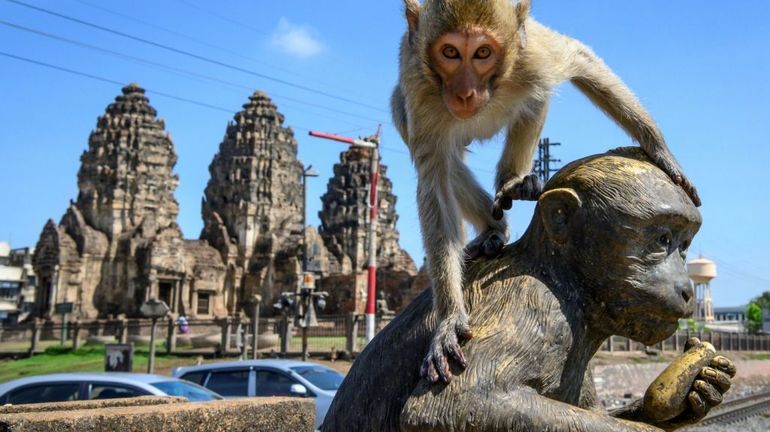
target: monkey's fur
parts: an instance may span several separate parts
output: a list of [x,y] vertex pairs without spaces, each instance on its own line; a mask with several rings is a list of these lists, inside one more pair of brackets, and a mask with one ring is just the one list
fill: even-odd
[[[405,0],[408,29],[401,42],[399,82],[394,91],[391,102],[394,122],[410,150],[418,175],[417,198],[420,222],[427,262],[434,289],[434,305],[440,320],[422,365],[422,374],[432,381],[452,379],[448,359],[452,357],[461,368],[466,364],[459,342],[477,332],[469,324],[461,293],[464,259],[481,255],[492,256],[502,248],[509,236],[502,212],[510,207],[513,199],[537,199],[542,187],[536,177],[530,174],[533,154],[543,126],[552,88],[568,79],[625,130],[657,165],[688,193],[696,205],[700,205],[698,194],[670,152],[658,127],[626,85],[586,46],[575,40],[550,30],[529,17],[530,0],[427,0],[421,5],[415,0]],[[490,138],[504,128],[507,132],[504,149],[497,167],[495,200],[476,181],[464,162],[466,148],[472,141]],[[479,37],[486,41],[484,56],[491,50],[499,59],[491,72],[479,73],[476,64],[484,60],[478,51],[466,57],[467,69],[443,69],[440,59],[453,65],[460,61],[463,44],[446,54],[438,44],[447,35],[459,38]],[[464,249],[463,217],[474,226],[479,236]],[[452,105],[461,107],[461,111],[453,111]]]
[[652,345],[669,336],[678,327],[678,319],[692,314],[695,298],[684,265],[686,251],[702,220],[689,198],[637,148],[630,147],[572,162],[557,173],[540,198],[527,233],[496,256],[469,263],[463,297],[476,336],[463,346],[469,363],[465,370],[455,367],[452,382],[433,384],[419,375],[419,361],[441,320],[432,303],[433,290],[427,289],[375,337],[356,360],[335,397],[322,426],[322,431],[570,431],[668,430],[699,420],[711,406],[718,404],[735,371],[732,362],[719,355],[697,377],[702,383],[680,382],[679,394],[690,396],[690,406],[675,417],[658,424],[649,420],[645,407],[637,403],[611,416],[598,407],[588,361],[610,335],[621,335]]

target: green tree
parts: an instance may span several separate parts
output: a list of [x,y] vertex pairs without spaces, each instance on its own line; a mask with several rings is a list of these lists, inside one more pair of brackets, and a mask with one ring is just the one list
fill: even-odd
[[764,309],[770,309],[770,291],[764,291],[762,294],[756,297],[750,302],[755,303],[761,308]]
[[758,333],[762,329],[763,311],[762,307],[756,303],[753,302],[748,305],[746,312],[747,321],[746,322],[746,328],[749,333],[754,334]]

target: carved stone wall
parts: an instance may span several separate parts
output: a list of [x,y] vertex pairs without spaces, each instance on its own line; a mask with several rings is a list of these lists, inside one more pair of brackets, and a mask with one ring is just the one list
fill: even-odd
[[261,294],[264,312],[271,312],[271,306],[282,291],[295,291],[301,266],[302,222],[302,182],[303,166],[297,159],[297,142],[291,129],[283,126],[284,117],[265,93],[257,91],[253,94],[243,108],[228,125],[222,142],[209,168],[211,177],[206,188],[202,208],[204,227],[201,237],[217,247],[228,268],[227,305],[232,314],[255,294]]
[[[122,92],[98,119],[96,129],[90,134],[88,148],[82,155],[78,179],[79,194],[76,201],[72,203],[58,225],[50,220],[43,229],[34,258],[34,265],[41,282],[36,301],[38,316],[52,317],[54,304],[73,302],[76,317],[93,318],[116,314],[137,315],[139,306],[146,300],[153,297],[167,301],[173,312],[191,316],[225,314],[221,287],[208,295],[209,308],[204,314],[190,308],[198,295],[193,287],[205,285],[220,286],[224,276],[224,266],[216,250],[207,245],[196,244],[191,252],[176,222],[178,204],[173,194],[178,184],[178,177],[172,172],[177,159],[173,143],[165,130],[164,124],[138,84],[131,84],[123,88]],[[210,269],[206,272],[195,270],[202,265]],[[198,264],[195,259],[198,255],[207,262]],[[200,253],[200,248],[212,250],[210,254]],[[212,256],[220,261],[210,261]]]
[[[323,208],[319,213],[321,224],[319,232],[330,253],[341,263],[349,260],[353,271],[366,269],[368,260],[368,240],[370,164],[370,149],[352,147],[340,154],[340,162],[334,165],[334,175],[327,184],[327,191],[322,197]],[[408,253],[400,248],[396,223],[398,218],[395,207],[397,199],[392,190],[392,183],[387,176],[387,166],[380,164],[378,191],[377,261],[379,269],[397,271],[403,271],[413,275],[417,272],[415,265]]]

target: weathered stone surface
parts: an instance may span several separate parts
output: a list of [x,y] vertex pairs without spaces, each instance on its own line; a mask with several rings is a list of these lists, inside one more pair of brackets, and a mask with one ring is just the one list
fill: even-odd
[[141,396],[140,397],[97,400],[89,400],[65,402],[14,405],[8,404],[0,406],[0,414],[10,414],[35,413],[53,411],[82,410],[90,409],[132,406],[157,405],[189,402],[185,397]]
[[224,266],[217,251],[204,243],[186,243],[176,221],[179,209],[173,194],[178,184],[178,176],[172,172],[177,159],[170,136],[165,132],[163,120],[156,117],[156,112],[139,86],[132,84],[123,88],[122,92],[98,119],[96,128],[90,135],[88,149],[83,153],[78,178],[79,193],[76,201],[72,202],[58,225],[50,220],[43,229],[34,258],[35,271],[39,276],[39,287],[36,300],[38,316],[52,318],[54,303],[74,302],[74,315],[80,318],[93,318],[122,313],[135,317],[141,304],[152,296],[167,301],[173,312],[194,316],[199,315],[195,306],[201,291],[206,290],[209,307],[202,315],[225,314],[223,296],[219,295],[224,281]]
[[[359,271],[366,268],[368,257],[368,245],[367,241],[369,214],[370,150],[363,148],[352,147],[340,154],[340,162],[334,165],[334,176],[328,182],[327,191],[322,197],[323,207],[319,214],[321,225],[319,232],[329,250],[339,262],[343,273]],[[418,272],[409,254],[398,245],[399,234],[396,228],[397,215],[395,207],[397,199],[392,192],[392,183],[387,176],[387,166],[380,164],[378,187],[377,261],[379,268],[395,271],[404,271],[413,275]],[[350,267],[346,266],[349,259]]]
[[280,432],[309,431],[314,430],[315,414],[313,399],[283,398],[250,398],[245,399],[195,403],[183,403],[91,409],[77,409],[58,411],[0,415],[0,431],[15,432],[98,432],[111,431],[132,432],[177,431],[193,432],[268,431]]
[[297,142],[291,129],[283,126],[284,117],[265,93],[257,91],[228,125],[218,151],[209,167],[211,177],[206,188],[202,208],[204,228],[200,236],[216,247],[227,266],[227,284],[225,288],[228,312],[233,313],[254,294],[262,294],[264,311],[272,312],[271,306],[282,291],[294,291],[297,285],[301,258],[303,201],[301,180],[304,166],[297,160]]

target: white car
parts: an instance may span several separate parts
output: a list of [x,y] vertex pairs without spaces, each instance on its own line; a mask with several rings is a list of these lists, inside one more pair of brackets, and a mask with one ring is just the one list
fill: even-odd
[[161,396],[182,396],[191,401],[206,401],[222,399],[220,395],[196,384],[166,376],[136,373],[108,372],[110,373],[64,373],[29,376],[0,384],[0,404],[21,404],[124,398],[150,395]]
[[212,363],[196,366],[175,368],[172,375],[201,385],[227,398],[258,396],[282,396],[311,397],[315,399],[316,407],[316,428],[320,427],[331,403],[344,377],[341,373],[316,363],[286,360],[267,359]]

